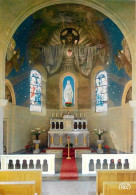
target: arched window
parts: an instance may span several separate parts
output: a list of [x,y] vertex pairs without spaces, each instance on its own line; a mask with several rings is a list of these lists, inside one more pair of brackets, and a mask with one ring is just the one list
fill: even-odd
[[97,74],[96,79],[96,112],[100,112],[107,111],[107,102],[108,98],[107,91],[107,84],[108,86],[107,79],[107,73],[105,71],[101,71]]
[[75,103],[75,84],[74,80],[72,76],[66,76],[65,78],[64,76],[63,83],[63,106],[66,107],[74,107]]
[[41,112],[41,75],[38,71],[34,70],[32,70],[30,74],[30,111]]

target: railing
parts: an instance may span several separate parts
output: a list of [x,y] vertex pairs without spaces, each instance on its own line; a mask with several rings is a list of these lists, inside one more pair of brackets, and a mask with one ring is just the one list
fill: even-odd
[[134,154],[82,154],[82,174],[96,174],[96,170],[99,169],[136,169],[136,155]]
[[27,170],[34,169],[38,169],[42,170],[42,174],[55,174],[55,154],[47,154],[41,155],[43,154],[33,155],[24,155],[18,154],[20,155],[2,155],[0,156],[1,160],[1,170],[16,169],[29,169]]

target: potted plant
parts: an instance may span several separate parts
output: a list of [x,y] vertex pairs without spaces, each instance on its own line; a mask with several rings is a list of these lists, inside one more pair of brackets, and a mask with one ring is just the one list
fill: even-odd
[[96,134],[98,137],[97,143],[98,145],[97,153],[103,153],[103,150],[101,144],[102,144],[104,140],[101,140],[101,136],[105,133],[107,133],[107,131],[106,130],[98,129],[94,129],[93,134]]
[[39,135],[44,132],[46,131],[44,130],[39,129],[41,128],[36,128],[33,130],[29,130],[31,131],[31,135],[35,135],[36,136],[36,140],[33,140],[33,142],[35,145],[35,150],[32,152],[36,154],[40,152],[39,145],[40,144]]

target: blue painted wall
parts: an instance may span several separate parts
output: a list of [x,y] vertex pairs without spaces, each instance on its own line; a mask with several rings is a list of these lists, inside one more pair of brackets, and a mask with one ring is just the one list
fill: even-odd
[[[19,72],[16,72],[15,69],[11,71],[12,72],[8,75],[7,79],[9,79],[13,85],[16,97],[16,104],[22,106],[29,106],[29,99],[30,95],[29,94],[30,88],[29,83],[30,85],[30,79],[29,77],[31,69],[29,56],[28,55],[28,44],[30,36],[32,32],[32,27],[35,21],[33,17],[31,16],[30,16],[21,24],[15,33],[13,37],[16,42],[16,49],[20,48],[20,52],[21,56],[24,56],[24,62],[22,66],[21,67]],[[105,65],[105,70],[107,71],[108,77],[108,96],[111,102],[112,102],[112,106],[120,106],[124,87],[128,80],[130,80],[129,76],[126,73],[124,69],[118,70],[117,66],[115,66],[115,63],[113,58],[115,54],[116,56],[118,50],[122,50],[122,46],[121,43],[124,37],[123,35],[117,26],[108,18],[107,18],[100,22],[99,21],[99,25],[101,25],[104,30],[105,34],[110,46],[111,58],[109,62],[109,64]],[[63,86],[64,88],[65,86],[65,81]]]

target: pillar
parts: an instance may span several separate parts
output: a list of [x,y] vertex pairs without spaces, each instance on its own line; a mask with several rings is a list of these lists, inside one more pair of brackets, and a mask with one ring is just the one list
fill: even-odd
[[86,146],[87,145],[86,142],[86,135],[83,135],[83,145]]
[[132,109],[133,115],[133,120],[132,118],[133,122],[133,153],[136,154],[136,100],[131,100],[133,101],[129,101],[129,104]]
[[78,135],[75,135],[75,146],[79,145],[78,144]]
[[51,137],[51,146],[55,145],[54,144],[54,134],[52,134]]
[[5,56],[3,46],[1,43],[0,54],[0,155],[3,154],[3,129],[4,113],[4,106],[6,106],[8,101],[6,100],[5,99]]
[[62,135],[60,133],[59,138],[59,145],[62,145]]

